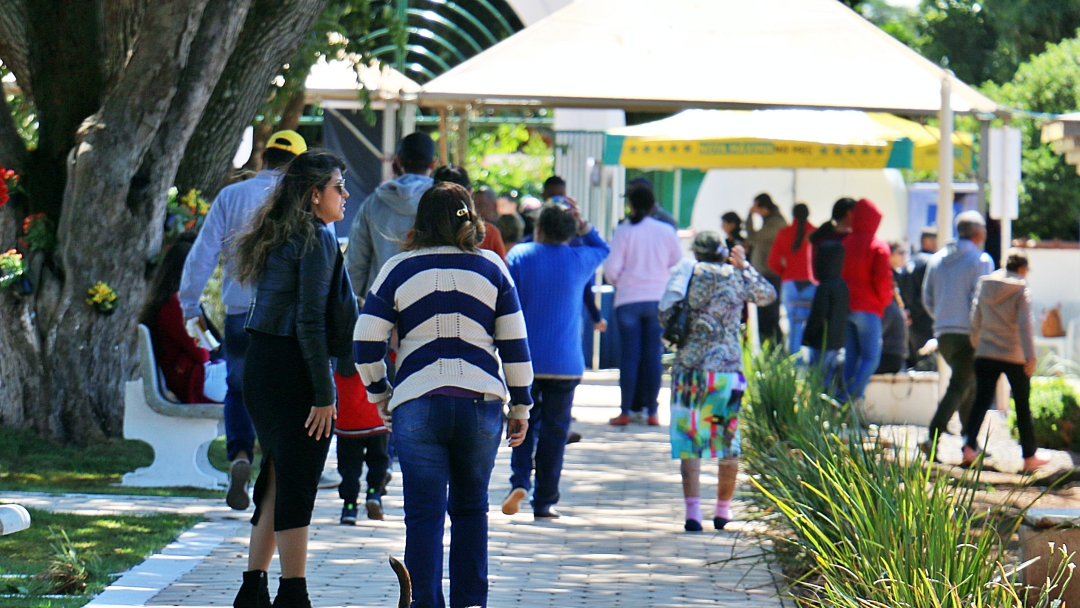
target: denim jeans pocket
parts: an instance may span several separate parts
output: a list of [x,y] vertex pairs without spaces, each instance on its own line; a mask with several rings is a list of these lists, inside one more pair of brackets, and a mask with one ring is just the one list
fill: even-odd
[[393,410],[392,420],[394,431],[412,434],[428,426],[431,403],[428,398],[419,398],[402,403]]
[[501,434],[504,419],[503,406],[502,401],[476,401],[476,409],[477,435],[485,437],[496,437]]

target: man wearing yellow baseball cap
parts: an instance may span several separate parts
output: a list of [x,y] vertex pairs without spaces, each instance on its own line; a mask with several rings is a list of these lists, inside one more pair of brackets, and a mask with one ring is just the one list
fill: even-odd
[[[219,192],[186,259],[178,295],[186,320],[196,319],[205,327],[200,304],[200,297],[217,263],[222,250],[247,224],[254,212],[276,187],[284,167],[293,159],[307,150],[307,144],[301,135],[291,130],[283,130],[271,134],[262,156],[264,168],[253,178],[227,186]],[[236,279],[235,268],[226,255],[221,298],[226,308],[224,349],[227,373],[227,391],[224,403],[224,416],[228,457],[231,462],[226,502],[232,509],[245,510],[249,505],[248,485],[251,473],[251,459],[254,453],[255,432],[243,402],[242,379],[248,338],[244,328],[244,320],[250,301],[250,290]]]
[[[280,150],[291,153],[294,156],[302,154],[308,150],[306,142],[300,134],[292,130],[282,130],[272,134],[268,140],[266,146],[266,150]],[[264,164],[268,164],[264,156]]]

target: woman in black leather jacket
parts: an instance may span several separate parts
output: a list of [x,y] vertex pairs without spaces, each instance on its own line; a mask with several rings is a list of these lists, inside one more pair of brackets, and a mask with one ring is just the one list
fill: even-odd
[[245,327],[251,336],[245,359],[243,383],[245,404],[254,424],[263,453],[263,465],[254,490],[255,506],[247,572],[234,604],[238,608],[266,608],[271,605],[265,579],[276,547],[279,551],[282,575],[274,606],[311,607],[306,588],[306,558],[309,526],[319,478],[326,458],[336,411],[336,395],[330,364],[327,311],[336,260],[341,251],[328,224],[342,219],[348,193],[344,187],[342,160],[326,152],[308,151],[291,161],[275,193],[256,211],[250,230],[238,239],[235,250],[239,279],[255,287]]

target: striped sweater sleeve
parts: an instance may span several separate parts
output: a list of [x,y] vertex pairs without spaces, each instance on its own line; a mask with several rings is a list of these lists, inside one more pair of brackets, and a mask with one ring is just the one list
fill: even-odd
[[388,292],[384,274],[380,274],[368,295],[354,330],[354,360],[371,402],[378,403],[389,399],[391,395],[385,362],[388,343],[398,318],[398,313],[393,302],[393,289]]
[[525,322],[515,285],[506,274],[501,274],[502,278],[496,303],[494,342],[502,361],[510,398],[510,418],[527,419],[532,405],[531,390],[533,374]]

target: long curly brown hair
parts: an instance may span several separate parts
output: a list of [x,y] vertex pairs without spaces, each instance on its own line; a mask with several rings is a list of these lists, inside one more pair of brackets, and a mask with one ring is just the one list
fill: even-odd
[[274,192],[257,210],[247,231],[238,236],[231,250],[236,259],[238,280],[245,284],[254,284],[260,277],[270,253],[298,234],[302,235],[307,247],[314,242],[316,216],[312,208],[313,193],[324,189],[329,183],[335,169],[345,172],[345,163],[336,156],[323,150],[310,150],[298,156],[285,167],[283,177]]

